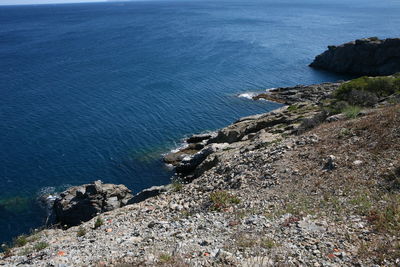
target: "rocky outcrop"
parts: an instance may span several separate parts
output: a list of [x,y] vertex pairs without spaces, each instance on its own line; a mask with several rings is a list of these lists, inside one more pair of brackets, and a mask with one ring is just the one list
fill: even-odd
[[89,220],[100,213],[113,210],[120,207],[125,206],[132,197],[131,191],[125,185],[104,184],[100,181],[93,182],[95,183],[72,187],[61,193],[59,198],[56,199],[54,203],[54,209],[57,222],[61,223],[62,225],[73,226]]
[[337,82],[335,83],[326,83],[310,85],[299,85],[291,87],[282,87],[269,90],[267,92],[259,94],[253,97],[253,100],[258,100],[263,99],[284,104],[289,105],[302,102],[309,102],[318,103],[322,100],[326,99],[330,97],[332,92],[338,88],[341,84],[341,82]]
[[232,124],[215,132],[203,134],[196,134],[187,138],[185,141],[188,145],[176,151],[174,151],[164,156],[164,162],[173,165],[178,176],[185,177],[185,181],[190,181],[197,177],[214,166],[226,155],[225,151],[231,150],[234,151],[239,147],[259,147],[265,144],[273,142],[280,138],[280,134],[289,135],[296,133],[302,121],[306,118],[311,118],[315,116],[318,110],[317,105],[322,101],[330,97],[332,92],[338,88],[341,83],[325,83],[306,86],[300,85],[292,87],[281,88],[277,88],[258,95],[253,98],[255,100],[264,99],[281,103],[293,106],[279,109],[268,113],[249,116],[241,118]]
[[361,75],[390,75],[400,71],[400,38],[390,38],[382,40],[374,37],[357,40],[337,46],[328,46],[328,50],[316,57],[310,65],[311,67],[341,73]]
[[164,193],[168,191],[169,185],[164,185],[160,186],[153,186],[149,188],[145,189],[141,191],[135,195],[128,201],[127,205],[138,203],[146,200],[146,199],[154,197],[162,193]]

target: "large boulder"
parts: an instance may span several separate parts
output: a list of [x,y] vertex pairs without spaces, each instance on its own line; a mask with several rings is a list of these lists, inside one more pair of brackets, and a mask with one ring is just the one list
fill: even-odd
[[198,166],[211,154],[224,149],[228,147],[228,143],[220,143],[216,144],[212,144],[208,145],[200,151],[193,155],[185,157],[176,167],[175,169],[177,173],[182,174],[187,174],[195,170],[197,166]]
[[71,187],[65,191],[61,193],[54,203],[54,209],[56,217],[56,221],[63,225],[72,226],[78,225],[83,222],[87,221],[96,216],[97,214],[115,209],[126,205],[133,196],[128,188],[124,185],[104,184],[100,181],[95,181],[94,183]]
[[339,73],[362,75],[390,75],[400,71],[400,38],[394,38],[381,40],[375,37],[374,37],[357,40],[337,46],[328,46],[328,50],[317,56],[310,65],[312,67],[331,71]]

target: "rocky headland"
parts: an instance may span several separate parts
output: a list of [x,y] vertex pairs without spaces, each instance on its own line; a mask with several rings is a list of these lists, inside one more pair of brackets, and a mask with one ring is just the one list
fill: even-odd
[[360,39],[337,46],[328,46],[328,50],[316,57],[314,61],[309,65],[312,67],[332,71],[339,73],[343,73],[361,75],[390,75],[400,71],[400,38],[390,38],[382,40],[375,37]]
[[44,229],[15,239],[14,245],[1,254],[0,266],[398,266],[400,260],[400,75],[383,77],[364,77],[350,81],[275,89],[253,97],[286,104],[281,108],[268,113],[245,117],[218,131],[193,135],[186,139],[187,145],[179,150],[164,156],[164,161],[174,166],[176,173],[170,185],[153,187],[133,195],[126,187],[97,182],[68,189],[55,202],[57,218],[60,224],[73,227]]

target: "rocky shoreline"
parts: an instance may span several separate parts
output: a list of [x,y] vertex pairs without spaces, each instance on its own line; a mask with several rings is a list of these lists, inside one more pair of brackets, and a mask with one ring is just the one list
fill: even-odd
[[[396,244],[396,238],[389,234],[378,234],[366,215],[352,211],[354,207],[347,203],[347,198],[358,196],[358,191],[344,194],[344,190],[359,190],[352,183],[349,189],[338,177],[362,166],[366,173],[377,172],[364,166],[374,165],[372,157],[365,151],[349,151],[347,142],[358,142],[365,137],[342,133],[345,137],[337,139],[336,135],[348,128],[347,124],[364,123],[393,109],[384,101],[379,103],[377,109],[362,113],[360,118],[355,121],[336,115],[324,121],[332,121],[308,132],[303,129],[305,121],[312,120],[321,113],[321,106],[332,98],[332,93],[341,83],[328,83],[319,85],[280,88],[259,97],[278,99],[290,105],[268,113],[243,118],[213,134],[195,135],[187,138],[191,152],[185,149],[164,158],[177,158],[174,163],[178,171],[179,179],[167,186],[153,188],[136,195],[136,203],[105,212],[83,224],[63,230],[59,229],[45,229],[28,237],[25,245],[11,249],[0,261],[0,266],[207,266],[215,265],[230,266],[320,266],[373,266],[376,262],[376,254],[360,256],[360,246],[371,241],[387,240]],[[380,163],[381,168],[390,170],[399,165],[397,145],[386,151],[386,163]],[[323,148],[333,137],[343,150]],[[387,257],[386,265],[396,264],[399,259]],[[338,183],[338,189],[330,190],[331,183]],[[398,126],[398,105],[396,117],[392,122]]]
[[[133,196],[124,185],[103,184],[99,181],[86,185],[70,188],[55,201],[59,223],[72,227],[42,230],[16,239],[15,246],[0,254],[0,266],[363,266],[395,266],[400,264],[400,197],[400,90],[383,94],[366,91],[348,82],[338,82],[274,89],[253,97],[286,104],[281,108],[268,113],[245,117],[226,127],[214,132],[193,135],[186,139],[187,146],[164,156],[164,161],[174,166],[176,174],[171,185],[148,188]],[[349,104],[355,101],[363,102],[367,98],[370,106],[358,107]],[[396,76],[389,76],[385,81],[395,86]],[[355,98],[343,102],[343,96]]]
[[[176,151],[170,153],[164,156],[164,162],[175,167],[177,175],[185,180],[190,181],[198,177],[205,171],[211,168],[217,164],[219,151],[229,150],[244,146],[261,146],[263,141],[271,142],[275,141],[283,136],[292,135],[298,131],[302,121],[306,118],[311,118],[318,113],[318,106],[323,101],[331,97],[331,93],[339,87],[341,82],[335,83],[325,83],[307,86],[301,85],[283,88],[276,88],[255,96],[252,99],[257,100],[263,99],[280,103],[287,105],[295,105],[299,112],[293,112],[285,107],[268,113],[245,117],[238,120],[232,124],[215,132],[202,134],[196,134],[191,136],[184,140],[188,145]],[[207,159],[210,155],[213,155],[213,160]]]

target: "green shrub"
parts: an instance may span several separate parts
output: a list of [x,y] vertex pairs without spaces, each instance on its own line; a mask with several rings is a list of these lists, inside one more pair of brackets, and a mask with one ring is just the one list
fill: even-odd
[[27,236],[25,235],[22,235],[18,236],[18,237],[14,239],[14,245],[18,247],[21,247],[27,244],[28,242]]
[[341,113],[348,105],[349,104],[345,101],[333,101],[333,102],[326,106],[324,109],[327,114],[329,114],[329,116]]
[[98,216],[95,222],[94,227],[96,229],[103,225],[104,223],[103,219],[99,216],[99,218]]
[[[351,96],[351,92],[355,92],[359,91],[364,92],[368,92],[380,97],[387,96],[399,91],[400,91],[400,76],[396,74],[397,75],[392,76],[376,77],[361,77],[342,84],[335,92],[335,96],[338,100],[342,100],[350,102],[352,101]],[[363,103],[356,103],[359,105],[363,105]],[[372,95],[365,95],[370,97]]]
[[346,107],[342,112],[346,115],[345,116],[350,119],[356,118],[359,114],[361,110],[361,108],[357,106],[350,106]]

